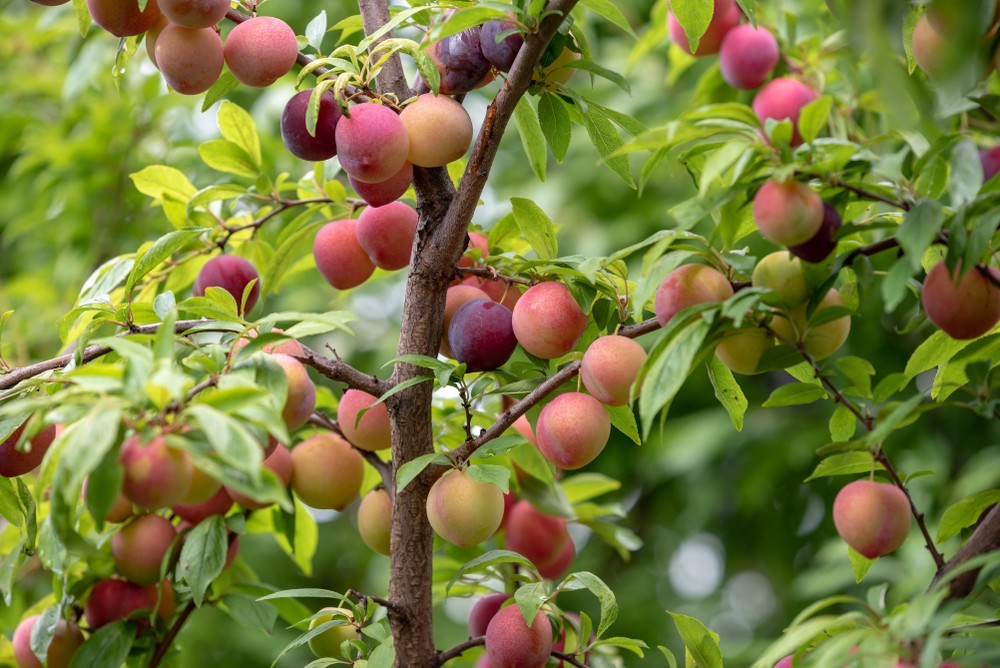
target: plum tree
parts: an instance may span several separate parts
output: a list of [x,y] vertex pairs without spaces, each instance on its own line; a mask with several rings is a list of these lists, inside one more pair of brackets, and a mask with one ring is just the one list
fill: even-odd
[[538,448],[546,459],[561,469],[570,470],[581,468],[594,460],[604,448],[610,435],[611,424],[610,417],[602,404],[592,396],[578,392],[569,392],[557,396],[542,409],[536,425],[536,436]]
[[765,28],[746,24],[735,27],[726,33],[721,43],[719,51],[719,66],[723,77],[727,83],[735,88],[750,90],[759,87],[767,78],[777,65],[780,54],[776,38]]
[[537,612],[529,626],[517,605],[512,605],[501,609],[494,616],[487,627],[485,645],[487,654],[494,665],[500,668],[542,668],[547,662],[553,647],[552,627],[547,616],[541,611]]
[[[49,645],[45,654],[46,661],[44,665],[50,668],[68,668],[79,647],[84,643],[84,635],[76,624],[60,618],[57,622]],[[41,615],[31,615],[23,620],[17,627],[12,638],[13,654],[18,668],[43,668],[43,664],[32,650],[30,641],[32,632]]]
[[731,284],[727,278],[715,268],[700,264],[688,264],[675,269],[662,281],[656,292],[654,303],[656,317],[661,326],[666,324],[679,312],[696,304],[720,302],[732,296],[734,292]]
[[783,181],[769,180],[760,187],[753,199],[753,216],[755,224],[763,236],[775,244],[793,246],[807,242],[816,236],[822,226],[824,213],[822,200],[818,194],[806,185],[793,179]]
[[366,183],[358,180],[352,176],[348,175],[349,184],[368,205],[379,207],[391,203],[404,195],[412,183],[413,179],[412,163],[406,161],[395,174],[384,181],[376,183]]
[[413,208],[403,202],[393,202],[379,207],[366,207],[358,217],[355,229],[358,243],[368,255],[375,266],[388,270],[397,270],[406,267],[409,263],[419,216]]
[[790,120],[793,130],[791,146],[799,146],[803,140],[798,128],[798,122],[801,111],[805,106],[818,98],[818,94],[810,87],[796,79],[783,77],[774,79],[761,88],[755,97],[752,106],[754,111],[762,123],[770,119],[779,121]]
[[0,475],[7,478],[20,476],[30,472],[38,467],[56,436],[56,425],[48,425],[43,427],[23,444],[20,442],[27,426],[26,422],[21,425],[9,436],[0,443]]
[[335,134],[341,166],[355,180],[366,183],[381,183],[393,178],[409,160],[409,138],[406,127],[398,115],[386,106],[365,101],[352,107],[347,114],[338,122]]
[[725,36],[739,24],[742,15],[740,9],[735,0],[714,0],[712,17],[707,29],[698,43],[696,49],[692,51],[688,37],[683,27],[672,11],[668,15],[668,28],[671,39],[683,50],[689,54],[696,56],[704,56],[718,53]]
[[224,0],[156,0],[163,15],[173,24],[187,28],[196,29],[213,27],[224,19],[229,8],[229,3]]
[[[601,336],[589,346],[582,359],[580,377],[589,393],[604,404],[611,406],[628,405],[632,388],[647,357],[645,350],[635,340],[619,335]],[[635,396],[639,395],[639,388],[635,389]]]
[[512,324],[513,314],[508,308],[489,299],[473,299],[461,305],[453,314],[448,329],[448,341],[453,355],[458,362],[466,364],[469,371],[486,371],[495,369],[506,363],[516,348],[518,343]]
[[312,415],[316,402],[316,392],[315,387],[304,365],[294,358],[288,355],[277,353],[272,357],[283,370],[287,378],[287,392],[282,411],[282,416],[287,427],[291,430],[297,429],[305,424]]
[[153,514],[145,514],[137,517],[123,527],[112,537],[111,548],[114,561],[119,573],[131,582],[142,585],[152,585],[160,581],[161,565],[173,546],[178,533],[171,522],[164,517]]
[[471,118],[463,106],[452,98],[445,95],[435,95],[428,93],[419,96],[405,107],[399,117],[405,127],[409,142],[408,160],[414,165],[422,167],[439,167],[460,159],[467,151],[472,141],[473,128]]
[[124,469],[123,493],[135,504],[147,510],[155,510],[169,507],[183,502],[193,475],[193,466],[187,452],[169,446],[162,435],[156,435],[146,442],[137,434],[123,441],[120,451],[119,460]]
[[308,132],[307,113],[309,101],[313,92],[311,88],[297,93],[289,99],[282,113],[280,124],[280,132],[284,145],[293,155],[304,160],[321,161],[331,158],[337,154],[336,127],[342,115],[334,95],[328,91],[321,94],[313,133]]
[[[949,271],[946,261],[941,260],[928,273],[922,289],[922,302],[928,318],[939,328],[954,339],[974,339],[991,330],[1000,320],[1000,290],[996,282],[1000,275],[995,269],[988,269],[985,273],[977,268],[961,273],[961,262],[956,266],[954,271]],[[985,274],[991,274],[992,279]]]
[[327,607],[319,611],[329,613],[317,616],[309,622],[310,631],[328,622],[339,621],[343,623],[331,627],[310,639],[308,643],[310,649],[318,659],[341,657],[341,647],[344,642],[358,638],[358,628],[355,623],[353,613],[349,610],[343,608]]
[[772,290],[775,294],[778,303],[790,308],[798,307],[808,300],[809,294],[805,276],[800,260],[788,251],[777,251],[760,259],[754,269],[751,280],[752,286]]
[[351,444],[360,449],[372,452],[389,448],[391,444],[390,421],[388,411],[384,403],[377,403],[377,397],[358,389],[349,389],[342,396],[337,409],[337,421],[342,432]]
[[381,487],[371,491],[363,497],[357,511],[357,521],[359,533],[364,543],[373,550],[384,555],[390,555],[390,543],[392,508],[392,501],[387,491]]
[[[192,291],[195,296],[203,296],[207,288],[214,287],[223,289],[232,296],[241,313],[251,311],[256,304],[260,294],[260,277],[255,267],[247,260],[238,256],[228,255],[219,255],[207,262],[200,270],[195,280]],[[244,304],[244,294],[253,282]]]
[[831,204],[824,202],[823,207],[824,214],[820,228],[813,237],[807,241],[797,245],[791,245],[788,249],[792,254],[810,263],[818,263],[826,260],[835,249],[837,244],[835,239],[836,235],[842,224],[842,219],[838,210]]
[[512,597],[505,593],[493,593],[479,598],[473,606],[470,612],[468,620],[469,637],[484,636],[489,623],[503,605]]
[[317,268],[330,285],[340,290],[346,290],[360,285],[366,281],[374,271],[375,267],[370,257],[358,241],[356,229],[358,220],[348,219],[328,223],[319,230],[314,238],[313,255]]
[[428,520],[436,533],[449,542],[460,547],[471,547],[479,544],[494,534],[500,525],[504,512],[503,492],[494,484],[476,480],[465,471],[455,469],[440,477],[431,488],[427,496],[426,507]]
[[440,94],[455,95],[466,93],[479,86],[490,73],[491,64],[482,53],[481,46],[481,28],[473,27],[456,34],[447,36],[433,43],[428,49],[428,54],[434,62],[440,74]]
[[[482,54],[496,69],[508,73],[524,41],[523,36],[517,29],[517,25],[509,21],[498,21],[487,21],[481,26],[480,45]],[[500,37],[503,33],[507,33],[505,37]]]
[[234,77],[242,83],[254,87],[267,87],[292,69],[298,56],[298,46],[294,31],[283,21],[277,18],[264,16],[256,16],[235,26],[226,37],[224,48],[225,61]]
[[138,0],[87,0],[87,7],[95,23],[117,37],[124,37],[141,35],[155,25],[162,15],[156,0],[148,0],[143,9],[140,9]]
[[570,352],[576,345],[587,326],[588,319],[564,283],[549,281],[532,286],[519,298],[512,312],[512,327],[518,342],[527,352],[544,359],[552,359]]
[[877,558],[895,550],[904,542],[909,533],[911,523],[910,508],[906,494],[895,485],[864,480],[857,480],[843,487],[837,495],[833,505],[833,517],[836,528],[842,539],[857,552],[870,559]]
[[364,462],[362,456],[346,441],[334,433],[320,433],[301,442],[291,450],[292,468],[291,486],[298,497],[305,503],[313,508],[343,510],[359,493],[364,475]]

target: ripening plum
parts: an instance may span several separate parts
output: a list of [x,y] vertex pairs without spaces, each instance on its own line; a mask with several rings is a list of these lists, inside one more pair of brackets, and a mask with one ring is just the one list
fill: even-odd
[[18,449],[18,443],[24,433],[27,422],[20,426],[7,438],[0,443],[0,476],[9,478],[23,475],[38,467],[55,438],[57,431],[55,425],[46,425]]
[[[642,346],[632,339],[618,335],[601,336],[591,343],[583,357],[580,370],[580,378],[590,394],[603,403],[610,406],[621,406],[629,403],[631,389],[647,356]],[[637,387],[636,396],[640,393]]]
[[225,17],[230,7],[229,0],[157,0],[158,4],[163,15],[172,23],[187,28],[196,29],[213,27]]
[[233,500],[223,486],[208,500],[195,504],[177,504],[172,507],[172,511],[182,519],[194,525],[213,515],[225,516],[233,505]]
[[466,252],[458,259],[457,267],[473,267],[478,261],[471,256],[475,251],[479,250],[478,262],[489,256],[489,251],[488,238],[482,233],[470,231],[468,233],[469,241]]
[[505,593],[495,593],[481,597],[472,607],[468,620],[469,636],[474,638],[485,635],[489,623],[506,601],[510,600],[511,596]]
[[904,492],[892,484],[875,482],[868,480],[857,480],[843,487],[837,495],[833,505],[833,517],[836,528],[842,539],[857,552],[870,559],[874,559],[893,551],[904,542],[909,532],[911,521],[909,502]]
[[990,181],[1000,170],[1000,146],[995,146],[990,148],[981,148],[979,152],[981,165],[983,172],[984,183]]
[[[337,415],[338,424],[345,437],[357,448],[368,451],[376,451],[391,448],[390,417],[385,403],[374,404],[378,398],[362,390],[348,389],[342,397],[338,406]],[[358,413],[364,409],[368,409],[358,421]]]
[[137,434],[123,441],[119,455],[119,460],[124,469],[123,492],[133,503],[147,510],[155,510],[169,507],[180,503],[185,497],[193,475],[193,466],[187,452],[168,446],[163,436],[157,435],[147,443],[143,443]]
[[466,93],[478,87],[491,71],[491,64],[481,52],[481,28],[473,27],[456,34],[445,37],[430,46],[426,51],[436,65],[440,75],[439,93],[447,95],[454,95]]
[[837,244],[835,237],[842,224],[842,219],[836,207],[824,201],[823,206],[824,213],[820,228],[812,238],[802,244],[789,246],[788,250],[794,255],[810,263],[818,263],[824,261],[834,250]]
[[[280,445],[261,463],[263,467],[273,472],[286,489],[291,483],[293,472],[293,463],[290,451],[287,447]],[[258,501],[231,488],[225,487],[227,493],[234,501],[247,510],[256,510],[273,504]]]
[[343,510],[359,493],[364,476],[364,461],[360,453],[339,435],[331,433],[320,433],[301,442],[291,451],[293,469],[291,483],[292,488],[302,501],[313,508]]
[[735,27],[724,36],[719,53],[719,64],[722,76],[733,88],[749,90],[759,87],[766,79],[777,65],[780,56],[778,44],[774,37],[767,29],[748,24]]
[[504,542],[505,549],[519,553],[534,563],[538,569],[547,567],[557,560],[564,552],[566,542],[571,540],[568,533],[566,518],[545,514],[535,508],[526,500],[516,501],[508,514]]
[[398,115],[388,107],[370,102],[355,105],[349,110],[350,116],[345,116],[338,122],[335,134],[341,167],[356,180],[367,183],[381,183],[395,176],[408,160],[409,150],[409,138],[406,128]]
[[678,312],[697,304],[722,302],[735,294],[732,285],[726,276],[713,267],[700,264],[687,264],[679,267],[666,276],[658,288],[654,300],[654,309],[657,319],[661,326],[665,326]]
[[773,337],[764,329],[757,327],[729,332],[716,347],[715,354],[722,363],[731,370],[739,374],[750,375],[760,373],[759,364],[764,354],[775,345]]
[[565,284],[553,281],[540,283],[529,288],[516,303],[512,315],[512,325],[517,340],[526,351],[535,356],[545,359],[555,359],[573,350],[588,325],[588,319]]
[[426,505],[428,519],[435,532],[450,543],[465,548],[477,545],[493,535],[497,530],[503,517],[504,506],[503,493],[495,484],[477,481],[464,471],[455,469],[446,473],[434,483],[428,494]]
[[158,515],[148,514],[137,517],[131,522],[123,527],[112,537],[111,544],[112,555],[118,572],[129,581],[142,585],[152,585],[160,580],[161,565],[172,547],[177,536],[177,531],[168,519]]
[[725,36],[740,24],[741,12],[735,0],[714,0],[713,15],[704,35],[700,39],[696,50],[692,52],[688,39],[683,27],[671,11],[668,15],[668,29],[672,40],[684,51],[695,56],[703,56],[718,53]]
[[819,98],[815,91],[799,81],[791,78],[781,77],[771,81],[760,90],[755,97],[752,105],[754,111],[763,124],[768,119],[782,120],[789,119],[793,127],[793,135],[791,146],[799,146],[803,140],[798,129],[798,119],[802,109],[808,104]]
[[166,26],[156,38],[154,50],[155,63],[163,75],[169,87],[179,93],[186,95],[195,95],[205,92],[216,82],[223,70],[223,45],[218,33],[212,28],[191,29],[171,24]]
[[159,67],[156,60],[155,51],[155,44],[158,37],[164,28],[171,24],[166,17],[161,15],[155,24],[147,30],[144,36],[144,41],[148,57],[150,61],[158,69]]
[[390,555],[390,546],[392,507],[392,501],[385,489],[379,488],[371,491],[365,495],[359,505],[357,518],[359,533],[364,543],[373,550],[384,555]]
[[525,415],[522,415],[516,419],[512,425],[512,428],[520,434],[526,440],[537,447],[537,441],[531,425],[528,419]]
[[314,259],[318,270],[331,285],[340,290],[346,290],[360,285],[370,277],[376,268],[368,254],[357,240],[357,219],[347,219],[327,223],[317,232],[313,246]]
[[316,402],[316,395],[315,386],[310,378],[306,369],[299,361],[287,355],[279,354],[273,354],[273,359],[281,366],[287,376],[287,393],[282,412],[282,416],[289,430],[294,430],[306,424],[314,411]]
[[137,36],[144,33],[156,23],[162,14],[156,0],[148,0],[144,9],[140,11],[138,0],[87,0],[87,7],[95,23],[117,37]]
[[462,306],[470,301],[479,299],[488,300],[489,296],[479,288],[464,284],[448,287],[446,294],[442,337],[439,349],[440,354],[453,359],[455,358],[448,336],[449,325],[456,311]]
[[[791,312],[792,322],[782,316],[776,316],[772,321],[771,326],[774,332],[786,342],[795,344],[802,343],[806,352],[815,360],[821,360],[831,355],[839,349],[847,339],[851,325],[851,317],[846,315],[816,327],[808,326],[807,309],[808,304],[804,304]],[[830,289],[815,309],[815,314],[829,307],[844,307],[844,300],[836,289]]]
[[85,606],[85,617],[88,627],[92,631],[112,622],[129,617],[140,611],[148,611],[155,610],[158,618],[167,619],[173,615],[176,605],[174,592],[169,580],[163,580],[161,585],[144,586],[118,579],[110,578],[99,582],[92,587]]
[[611,428],[610,417],[604,406],[592,396],[578,392],[570,392],[557,396],[544,407],[538,417],[535,431],[539,450],[548,461],[563,470],[574,470],[587,465],[599,455],[607,443]]
[[183,504],[193,505],[207,501],[215,495],[221,488],[221,483],[194,465],[192,471],[192,478],[185,496],[182,500]]
[[469,372],[494,370],[506,363],[517,346],[517,342],[512,325],[512,312],[503,305],[488,299],[475,299],[465,303],[456,310],[450,321],[448,332],[448,340],[455,358],[458,362],[466,364]]
[[[796,307],[806,302],[809,297],[809,293],[804,272],[800,260],[788,251],[776,251],[760,259],[754,269],[751,282],[753,287],[764,288],[774,291],[777,303],[792,308]],[[765,296],[767,303],[771,303],[769,296]]]
[[385,181],[377,183],[366,183],[359,181],[352,176],[348,175],[348,180],[351,186],[355,191],[368,205],[378,207],[383,206],[398,199],[403,196],[412,183],[413,177],[412,164],[406,161],[396,174]]
[[309,648],[317,658],[333,658],[341,656],[341,645],[347,641],[359,639],[358,629],[354,621],[353,613],[349,610],[342,608],[327,607],[320,610],[329,614],[319,616],[310,621],[309,628],[314,629],[328,622],[336,620],[345,622],[328,629],[311,638],[308,642]]
[[567,539],[564,544],[563,548],[557,557],[551,562],[543,566],[538,567],[538,572],[543,578],[550,579],[558,579],[566,574],[576,556],[576,552],[575,545],[571,539]]
[[326,90],[321,96],[314,134],[310,134],[307,127],[306,118],[309,102],[314,89],[306,89],[291,97],[284,108],[280,123],[280,130],[283,143],[290,153],[303,160],[316,161],[323,161],[337,155],[336,128],[343,115],[332,92]]
[[[49,645],[46,652],[46,668],[68,668],[77,650],[84,642],[83,634],[76,624],[60,618],[57,622]],[[18,668],[42,668],[42,664],[32,650],[30,644],[32,630],[40,618],[40,615],[31,615],[20,622],[13,635],[11,644],[14,658]]]
[[815,237],[822,225],[824,214],[823,202],[819,195],[806,185],[791,179],[786,181],[769,180],[762,185],[753,199],[753,216],[757,227],[765,238],[779,245],[792,246],[804,243]]
[[[488,21],[482,25],[480,36],[480,47],[483,55],[497,70],[508,73],[523,43],[523,35],[517,31],[517,26],[513,22],[505,21]],[[498,42],[499,34],[515,30]]]
[[485,642],[486,652],[493,664],[502,668],[542,668],[547,663],[553,647],[552,627],[547,616],[539,610],[530,626],[525,621],[520,609],[517,605],[510,605],[497,612],[487,627]]
[[358,217],[356,225],[357,241],[377,267],[388,270],[397,270],[406,267],[409,263],[418,224],[418,213],[407,204],[397,201],[378,207],[366,207]]
[[264,16],[257,16],[235,26],[228,35],[225,42],[225,61],[234,77],[241,82],[252,87],[267,87],[292,69],[298,56],[298,46],[295,33],[285,22],[277,18]]
[[[241,314],[248,312],[255,306],[260,294],[260,276],[253,264],[241,257],[230,255],[220,255],[208,261],[201,269],[193,285],[193,295],[202,297],[208,287],[219,287],[228,292],[234,299]],[[245,309],[240,307],[243,302],[243,296],[247,287],[251,282],[255,282],[246,299]],[[167,31],[165,30],[158,43],[162,44],[162,40]]]
[[[928,317],[935,325],[954,339],[974,339],[990,331],[1000,320],[1000,289],[976,267],[959,277],[961,263],[954,273],[950,273],[943,259],[927,273],[922,292],[922,302]],[[989,271],[995,280],[1000,279],[1000,273],[990,267]]]
[[425,167],[439,167],[458,160],[465,154],[472,142],[473,130],[471,118],[463,106],[451,97],[429,93],[420,96],[404,108],[399,117],[405,127],[409,140],[408,160],[414,165]]

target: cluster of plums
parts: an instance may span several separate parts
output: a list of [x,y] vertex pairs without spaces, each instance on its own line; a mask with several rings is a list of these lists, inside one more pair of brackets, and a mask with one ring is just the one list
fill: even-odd
[[[485,652],[475,664],[476,668],[540,668],[548,663],[552,651],[573,651],[581,646],[579,617],[572,613],[564,613],[558,620],[558,641],[553,626],[553,621],[544,611],[539,611],[529,625],[511,596],[500,592],[481,597],[473,606],[468,621],[470,637],[485,636]],[[557,662],[557,666],[566,666],[565,662]]]

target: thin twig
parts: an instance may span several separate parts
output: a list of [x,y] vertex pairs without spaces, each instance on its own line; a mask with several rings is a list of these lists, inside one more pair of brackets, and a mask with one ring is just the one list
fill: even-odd
[[536,281],[519,277],[501,274],[491,267],[456,267],[455,272],[457,276],[474,276],[489,280],[501,281],[509,285],[518,284],[528,286],[533,286]]
[[589,668],[586,664],[578,660],[572,655],[554,649],[550,652],[551,656],[558,658],[567,663],[578,668]]
[[332,359],[320,354],[309,348],[303,346],[303,353],[299,355],[292,355],[299,361],[315,369],[321,374],[331,380],[346,383],[349,387],[361,390],[378,397],[382,396],[391,386],[386,382],[373,375],[365,374],[338,358]]
[[366,600],[370,600],[383,607],[388,611],[395,613],[398,609],[394,604],[384,598],[359,592],[353,589],[349,589],[344,593],[350,598],[357,599],[361,605],[365,605]]
[[855,186],[833,176],[804,172],[798,172],[797,175],[807,178],[821,180],[835,187],[841,188],[849,191],[864,199],[881,202],[902,210],[907,211],[912,208],[910,204],[901,200],[895,200],[891,198],[869,190],[859,186]]
[[941,553],[936,549],[934,541],[927,528],[924,516],[917,508],[908,489],[882,448],[880,444],[874,457],[875,461],[882,465],[895,486],[903,492],[906,498],[913,516],[925,540],[926,546],[932,557],[939,572],[945,565],[945,561]]
[[451,660],[460,656],[469,649],[485,644],[485,636],[479,636],[470,638],[447,650],[439,650],[437,653],[437,665],[440,666]]
[[186,605],[184,609],[175,621],[164,638],[157,644],[156,649],[149,663],[149,668],[156,668],[162,661],[171,648],[176,637],[187,620],[196,608],[193,600]]

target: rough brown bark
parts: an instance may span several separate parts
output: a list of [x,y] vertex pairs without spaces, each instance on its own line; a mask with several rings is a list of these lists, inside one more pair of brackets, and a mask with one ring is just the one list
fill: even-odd
[[[978,556],[1000,549],[1000,504],[994,506],[982,519],[971,536],[962,547],[938,572],[931,586],[935,586],[947,575],[963,564]],[[971,594],[981,569],[970,569],[959,574],[948,582],[949,592],[948,598],[953,599],[963,598]]]

